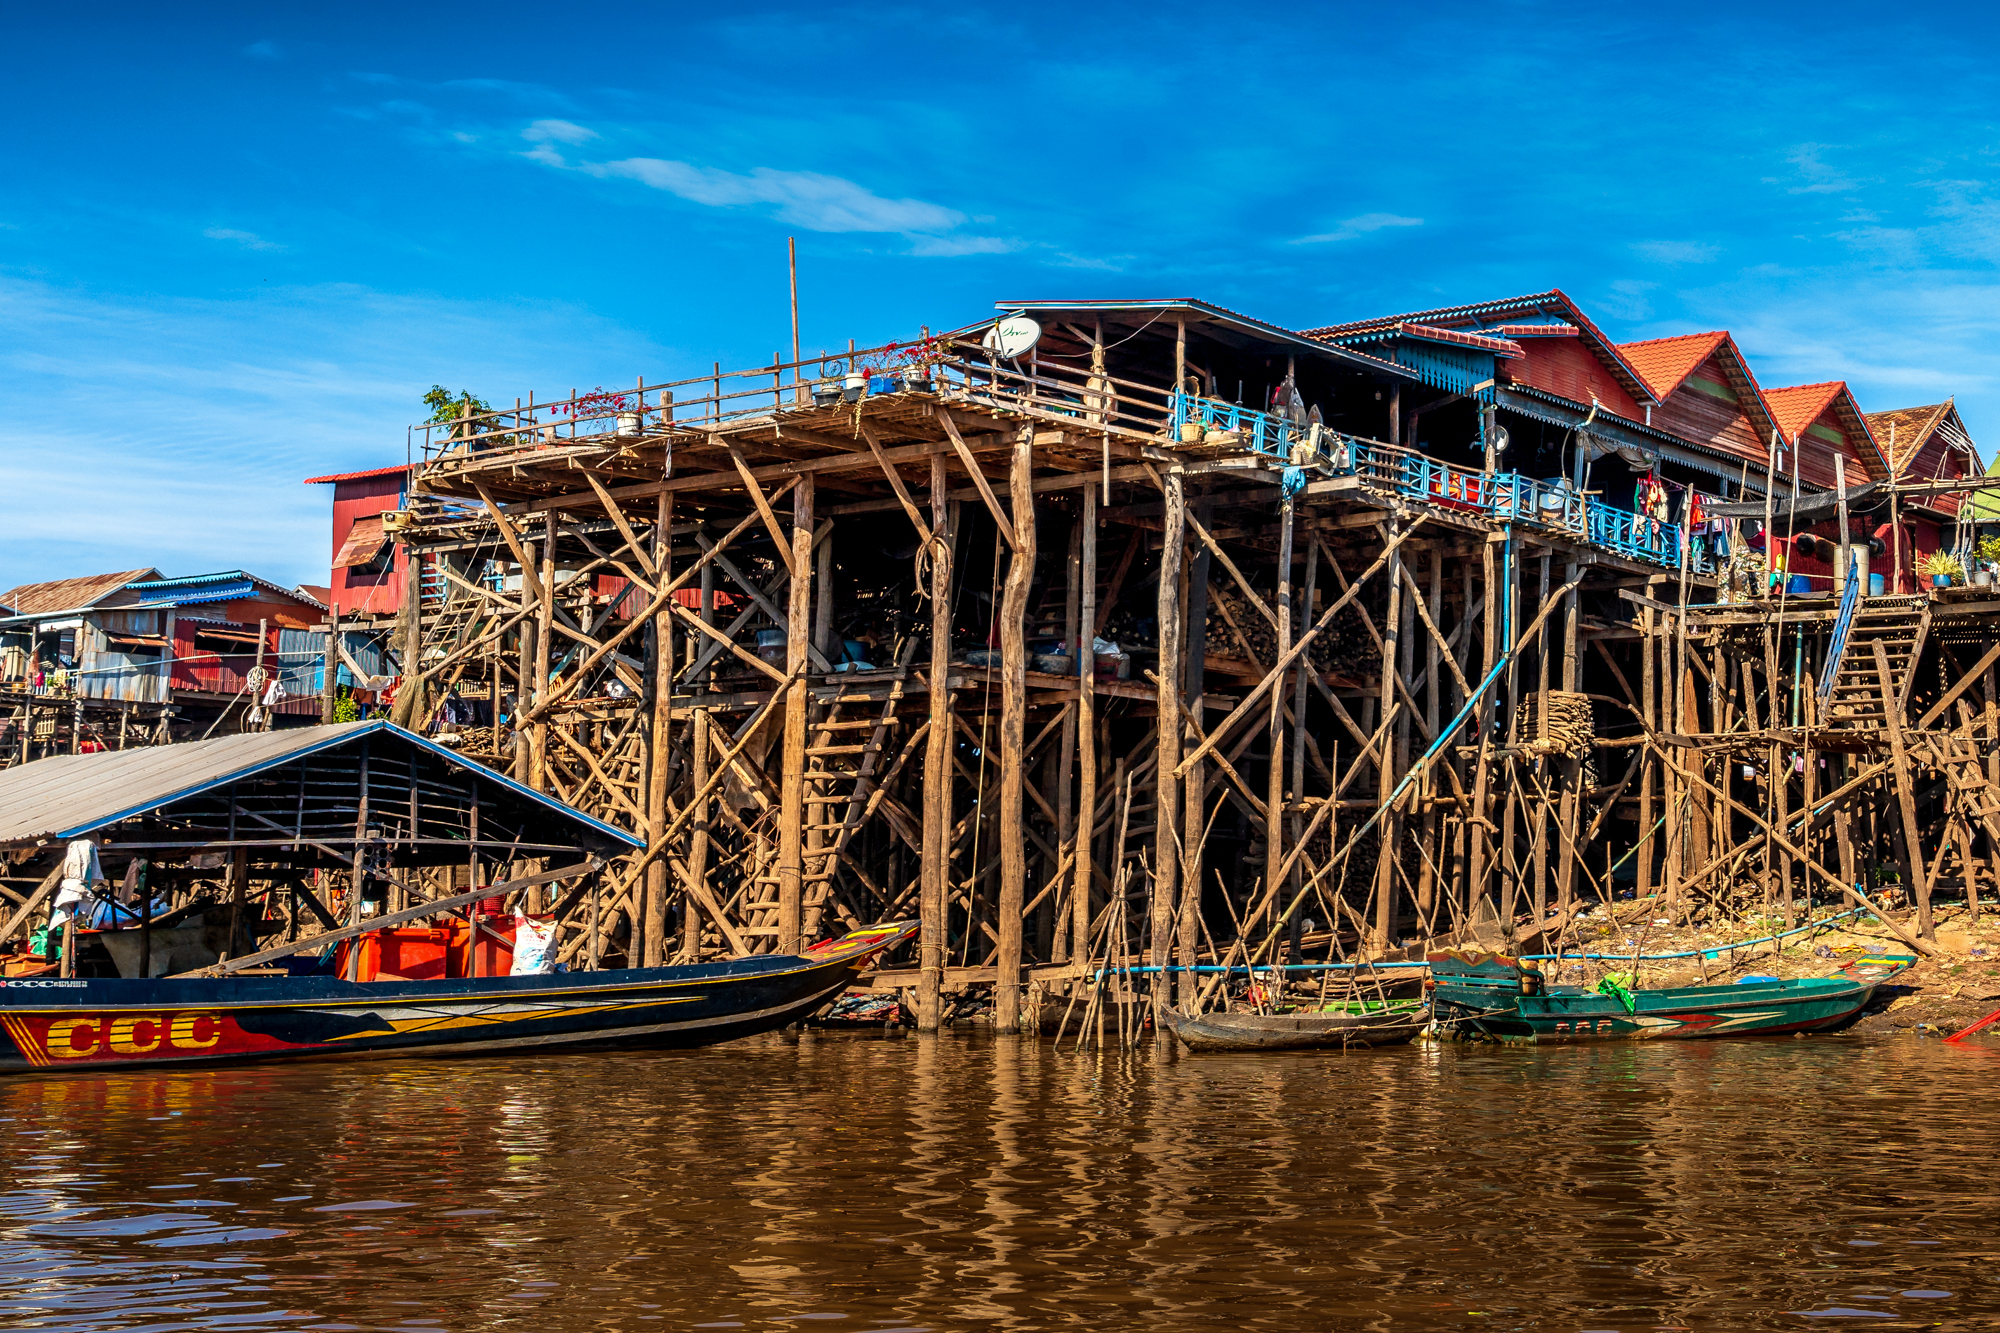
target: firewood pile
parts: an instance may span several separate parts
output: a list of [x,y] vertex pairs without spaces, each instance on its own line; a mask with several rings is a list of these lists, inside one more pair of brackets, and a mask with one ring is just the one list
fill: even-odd
[[1587,695],[1569,691],[1551,690],[1529,695],[1520,703],[1517,715],[1517,734],[1525,746],[1536,754],[1547,756],[1582,757],[1592,748],[1595,738],[1592,704]]

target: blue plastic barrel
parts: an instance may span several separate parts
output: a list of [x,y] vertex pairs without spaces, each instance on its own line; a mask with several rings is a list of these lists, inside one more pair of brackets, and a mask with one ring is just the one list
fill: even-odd
[[1790,595],[1797,596],[1810,595],[1812,591],[1812,585],[1810,576],[1799,574],[1790,575],[1788,591]]
[[1886,588],[1886,579],[1884,574],[1871,572],[1868,576],[1868,592],[1870,596],[1879,596],[1884,595]]

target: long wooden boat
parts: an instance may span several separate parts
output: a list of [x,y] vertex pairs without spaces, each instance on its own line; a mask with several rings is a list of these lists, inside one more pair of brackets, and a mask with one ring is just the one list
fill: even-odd
[[1916,962],[1913,956],[1881,954],[1856,959],[1833,976],[1790,980],[1755,978],[1735,984],[1603,992],[1577,987],[1547,986],[1540,971],[1504,955],[1452,952],[1430,957],[1434,1024],[1445,1034],[1513,1042],[1554,1043],[1613,1040],[1699,1039],[1824,1031],[1846,1025],[1868,1003],[1877,988]]
[[1192,1051],[1275,1051],[1387,1046],[1409,1042],[1424,1028],[1427,1018],[1419,1001],[1393,1002],[1383,1008],[1361,1012],[1305,1012],[1280,1014],[1220,1013],[1185,1015],[1171,1009],[1163,1016],[1162,1023]]
[[353,982],[330,976],[55,979],[45,977],[0,979],[0,1072],[195,1064],[358,1055],[428,1057],[632,1047],[692,1047],[725,1041],[794,1023],[847,987],[871,960],[915,932],[916,922],[900,922],[854,932],[795,955],[758,956],[698,965],[537,975]]

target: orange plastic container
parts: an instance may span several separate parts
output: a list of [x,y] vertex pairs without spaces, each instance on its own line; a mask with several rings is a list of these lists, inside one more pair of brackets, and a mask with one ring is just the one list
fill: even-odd
[[505,976],[511,972],[513,957],[514,920],[512,916],[480,914],[475,918],[478,928],[472,931],[471,952],[472,969],[465,975],[480,977]]
[[[358,968],[352,979],[362,981],[391,980],[433,980],[459,974],[450,969],[454,931],[448,927],[401,927],[371,932],[361,937]],[[335,955],[335,974],[342,977],[348,977],[355,941],[340,941]]]

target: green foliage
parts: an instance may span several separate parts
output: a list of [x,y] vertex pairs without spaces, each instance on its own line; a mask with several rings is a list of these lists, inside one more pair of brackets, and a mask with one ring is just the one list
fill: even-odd
[[1945,576],[1955,579],[1963,579],[1963,571],[1957,557],[1950,552],[1941,550],[1923,555],[1917,562],[1918,572],[1926,576]]
[[1974,553],[1978,560],[1990,566],[2000,566],[2000,535],[1982,538],[1976,545]]
[[337,724],[358,721],[361,717],[361,707],[353,698],[350,690],[342,690],[336,699],[333,711],[333,722]]
[[490,404],[463,389],[456,394],[435,383],[422,397],[422,401],[431,411],[426,424],[447,424],[457,421],[465,412],[468,407],[473,415],[490,412]]

